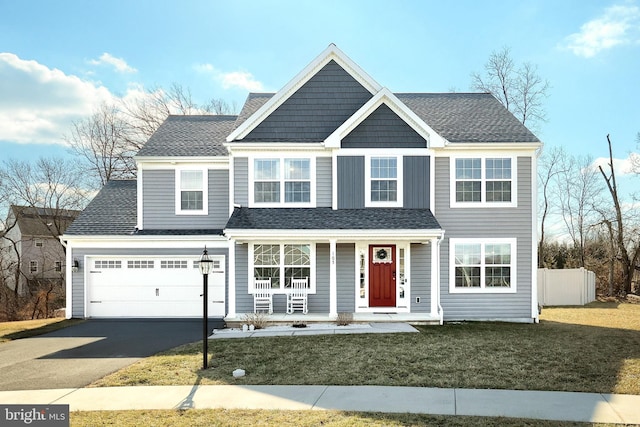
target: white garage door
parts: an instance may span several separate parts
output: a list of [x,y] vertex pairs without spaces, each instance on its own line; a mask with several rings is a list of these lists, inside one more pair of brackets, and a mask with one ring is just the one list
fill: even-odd
[[[87,317],[202,317],[203,313],[202,295],[203,291],[203,278],[200,272],[197,259],[190,257],[153,257],[137,256],[133,257],[88,257],[86,262],[87,268]],[[213,270],[208,279],[208,313],[210,317],[225,317],[225,268],[224,256],[209,256],[213,261]]]

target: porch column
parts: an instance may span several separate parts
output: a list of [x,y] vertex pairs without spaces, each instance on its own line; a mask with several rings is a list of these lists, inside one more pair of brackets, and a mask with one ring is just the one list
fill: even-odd
[[431,254],[431,287],[430,310],[432,316],[437,316],[438,312],[438,305],[440,297],[439,289],[440,279],[440,267],[439,260],[440,262],[439,251],[438,238],[430,238]]
[[228,253],[228,269],[227,273],[228,287],[228,298],[227,302],[228,306],[227,317],[231,318],[235,318],[236,314],[236,292],[235,285],[236,287],[235,279],[236,281],[235,268],[235,259],[236,241],[232,239],[229,240]]
[[330,259],[329,282],[329,301],[330,305],[329,310],[329,316],[332,318],[337,318],[337,271],[336,260],[337,256],[336,249],[336,239],[330,239]]

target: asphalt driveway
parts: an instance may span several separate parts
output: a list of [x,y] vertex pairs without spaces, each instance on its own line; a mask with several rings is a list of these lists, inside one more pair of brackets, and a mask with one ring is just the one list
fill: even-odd
[[[114,372],[143,358],[173,347],[202,339],[202,321],[195,319],[159,319],[137,320],[91,320],[38,337],[22,339],[0,344],[0,391],[15,390],[68,388],[83,387],[108,374]],[[211,319],[209,323],[209,330],[219,326]]]

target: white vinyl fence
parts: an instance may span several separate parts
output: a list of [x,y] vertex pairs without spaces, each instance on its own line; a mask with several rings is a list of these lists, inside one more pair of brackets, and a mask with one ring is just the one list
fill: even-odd
[[576,305],[584,305],[596,299],[595,288],[595,273],[582,268],[576,269],[545,269],[538,269],[537,287],[538,289],[538,301],[540,305],[545,306]]

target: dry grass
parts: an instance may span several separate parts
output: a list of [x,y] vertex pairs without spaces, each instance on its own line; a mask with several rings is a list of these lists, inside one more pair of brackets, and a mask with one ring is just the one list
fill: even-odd
[[273,425],[282,426],[421,426],[456,426],[460,427],[483,426],[521,426],[542,427],[587,426],[594,425],[576,423],[491,417],[445,416],[409,414],[392,414],[325,411],[287,411],[265,410],[190,410],[186,411],[166,410],[164,411],[113,411],[75,412],[71,414],[71,426],[88,426],[95,427],[116,425],[120,427],[134,427],[143,426],[156,427],[241,426]]
[[70,326],[81,322],[81,320],[73,319],[67,320],[63,318],[50,318],[46,319],[42,319],[22,321],[6,322],[0,322],[0,343],[17,339],[40,335]]
[[[623,304],[615,307],[597,304],[591,307],[576,309],[545,309],[540,325],[497,323],[470,323],[420,327],[421,333],[338,335],[211,340],[209,346],[211,357],[210,369],[201,371],[201,342],[190,344],[148,358],[98,381],[94,386],[222,384],[275,384],[378,385],[572,391],[633,394],[640,395],[640,335],[637,320],[640,315],[640,305]],[[234,379],[231,374],[235,368],[246,369],[246,377]]]

